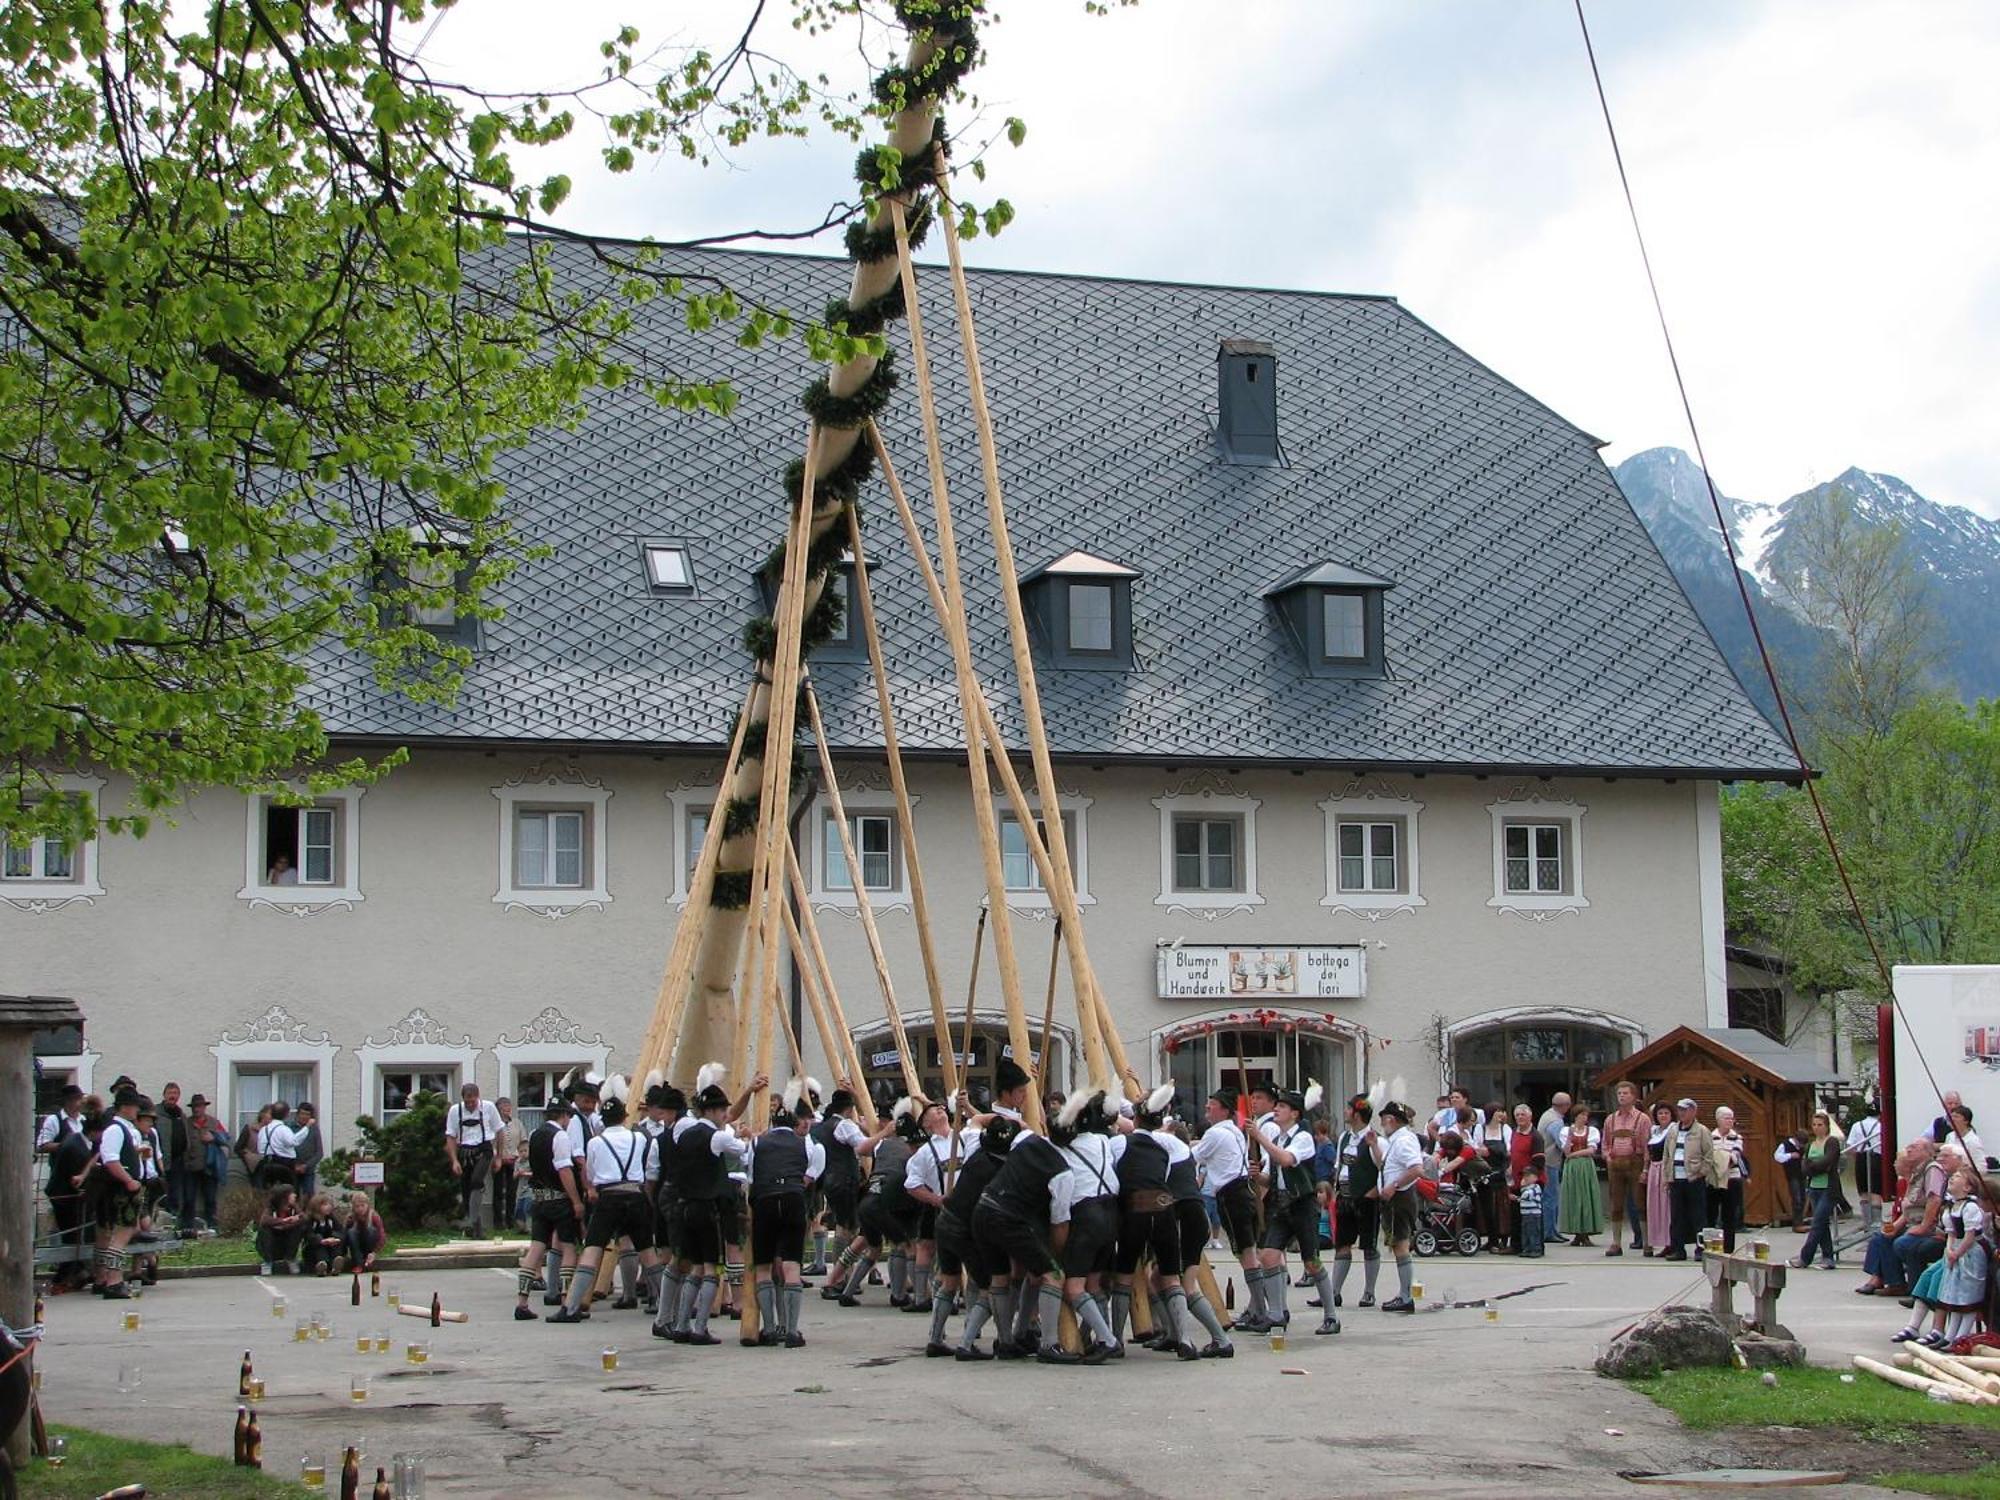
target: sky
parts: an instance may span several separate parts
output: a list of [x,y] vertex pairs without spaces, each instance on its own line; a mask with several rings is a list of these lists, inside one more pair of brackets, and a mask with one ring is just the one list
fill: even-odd
[[[1130,277],[1387,294],[1607,444],[1606,459],[1689,442],[1569,0],[1152,0],[1096,18],[1077,0],[996,0],[986,62],[973,77],[988,128],[1015,114],[1028,122],[1025,145],[992,154],[989,179],[966,194],[1007,197],[1019,216],[1004,235],[969,247],[973,264]],[[1898,475],[1930,498],[2000,516],[2000,120],[1990,100],[2000,69],[2000,7],[1983,0],[1646,0],[1585,0],[1592,36],[1709,460],[1726,494],[1772,502],[1857,466]],[[602,134],[588,121],[557,162],[578,184],[560,222],[582,230],[669,240],[747,228],[802,228],[851,191],[852,145],[762,142],[704,170],[673,159],[612,177],[595,165]],[[712,40],[740,27],[751,0],[459,0],[426,43],[425,61],[453,76],[541,88],[592,77],[599,42],[630,21],[646,47]],[[801,41],[772,0],[771,48],[852,80],[864,75],[854,48]]]

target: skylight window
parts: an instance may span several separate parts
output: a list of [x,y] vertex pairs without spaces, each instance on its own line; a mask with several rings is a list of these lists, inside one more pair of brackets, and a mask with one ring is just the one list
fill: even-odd
[[655,592],[671,592],[692,591],[694,583],[688,549],[683,543],[642,543],[643,560],[649,585]]

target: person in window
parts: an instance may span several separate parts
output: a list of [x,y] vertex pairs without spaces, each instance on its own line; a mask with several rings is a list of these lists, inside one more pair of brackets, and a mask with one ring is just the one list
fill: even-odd
[[258,1217],[255,1238],[262,1276],[272,1276],[275,1266],[284,1265],[289,1274],[298,1258],[306,1230],[306,1218],[300,1207],[296,1188],[279,1187],[272,1189]]
[[336,1273],[367,1273],[377,1270],[379,1256],[386,1250],[386,1224],[366,1194],[350,1193],[347,1200],[348,1218],[344,1229],[342,1250],[334,1265]]
[[333,1270],[345,1246],[346,1231],[329,1196],[316,1195],[309,1199],[308,1215],[299,1247],[299,1265],[302,1273],[325,1277]]
[[276,887],[290,887],[298,885],[299,876],[290,856],[281,853],[276,856],[267,872],[266,885]]

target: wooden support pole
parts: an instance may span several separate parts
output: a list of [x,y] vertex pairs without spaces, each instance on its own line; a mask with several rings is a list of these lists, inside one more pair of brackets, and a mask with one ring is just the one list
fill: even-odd
[[[898,244],[898,265],[904,291],[938,532],[946,608],[941,621],[952,651],[966,745],[975,825],[981,852],[1001,983],[1006,1005],[1010,1043],[1018,1055],[1027,1055],[1030,1043],[1009,916],[996,817],[977,714],[979,692],[965,622],[965,606],[938,420],[903,206],[892,199],[889,206]],[[1031,1091],[1025,1116],[1032,1129],[1045,1129],[1038,1092]],[[897,487],[878,430],[870,427],[892,494]]]
[[815,693],[807,683],[804,695],[821,770],[821,777],[856,902],[856,908],[885,1008],[885,1012],[898,1053],[908,1095],[915,1097],[921,1094],[921,1081],[903,1023],[886,954],[875,919],[859,856],[853,842]]
[[1899,1369],[1861,1355],[1854,1355],[1851,1360],[1855,1367],[1889,1383],[1929,1394],[1935,1392],[1956,1403],[1970,1405],[2000,1405],[2000,1398],[1974,1391],[1949,1380],[1934,1378]]
[[858,1083],[852,1038],[835,1028],[820,974],[796,919],[787,906],[784,919],[795,962],[799,969],[802,987],[812,1012],[823,1050],[836,1075],[848,1077],[864,1115],[872,1128],[877,1118],[867,1091]]
[[852,1086],[862,1103],[863,1112],[873,1125],[878,1118],[867,1090],[865,1075],[850,1026],[845,1016],[811,909],[809,891],[795,854],[788,842],[788,873],[800,903],[799,922],[821,976],[825,995],[836,1029],[843,1040],[849,1061]]
[[[906,779],[884,655],[881,647],[858,515],[850,506],[847,519],[852,571],[852,594],[867,649],[878,705],[886,761],[897,810],[897,825],[912,902],[912,911],[947,1097],[961,1089],[961,1075],[950,1044],[949,1028],[914,821],[914,813]],[[817,702],[812,705],[814,725],[820,724]]]
[[1059,967],[1059,959],[1063,936],[1062,919],[1056,918],[1053,926],[1045,1005],[1039,1041],[1039,1051],[1032,1064],[1038,1085],[1046,1092],[1048,1063],[1050,1052]]
[[975,935],[968,981],[961,1052],[969,1064],[972,1053],[973,1032],[979,971],[987,922],[987,908],[982,904],[975,926]]

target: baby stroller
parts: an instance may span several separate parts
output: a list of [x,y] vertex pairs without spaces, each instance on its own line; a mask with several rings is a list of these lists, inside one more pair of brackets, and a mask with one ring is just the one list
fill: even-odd
[[[1476,1254],[1482,1245],[1479,1233],[1469,1222],[1472,1211],[1471,1193],[1455,1184],[1419,1182],[1418,1221],[1414,1244],[1417,1255],[1427,1257],[1441,1253]],[[1436,1190],[1434,1195],[1427,1188]]]

